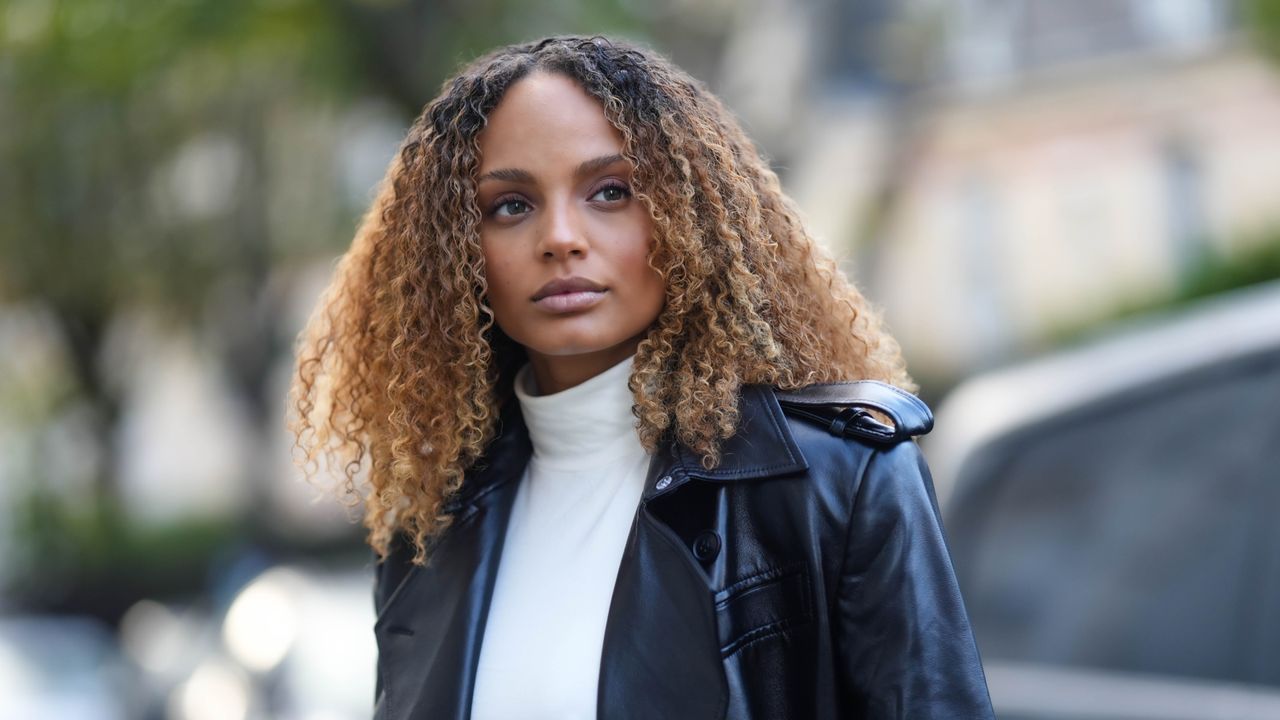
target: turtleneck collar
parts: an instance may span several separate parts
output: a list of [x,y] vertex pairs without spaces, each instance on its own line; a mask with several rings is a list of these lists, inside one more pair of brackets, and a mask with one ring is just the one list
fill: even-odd
[[632,408],[634,401],[628,382],[633,366],[633,356],[571,388],[548,395],[534,395],[536,384],[530,365],[526,364],[517,373],[514,388],[533,448],[533,462],[561,467],[591,466],[598,458],[617,452],[629,446],[640,447]]

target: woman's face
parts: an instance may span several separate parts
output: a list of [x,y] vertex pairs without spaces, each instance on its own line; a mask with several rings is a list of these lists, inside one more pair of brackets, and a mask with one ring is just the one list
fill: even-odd
[[541,393],[555,392],[580,383],[630,356],[663,307],[666,288],[661,276],[647,264],[653,231],[648,209],[631,195],[631,164],[622,157],[622,137],[604,116],[602,106],[570,79],[562,75],[536,71],[509,88],[479,135],[480,161],[477,191],[482,216],[481,237],[488,287],[487,299],[502,330],[527,349]]

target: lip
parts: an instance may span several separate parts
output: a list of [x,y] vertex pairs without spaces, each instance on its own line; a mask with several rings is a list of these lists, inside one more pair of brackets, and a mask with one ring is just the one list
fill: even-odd
[[536,302],[555,295],[588,292],[602,293],[607,289],[599,284],[585,278],[575,276],[567,278],[558,278],[547,283],[534,294],[532,300]]
[[557,278],[539,289],[531,299],[541,309],[554,313],[568,313],[587,309],[599,303],[607,292],[607,288],[593,281],[580,277]]

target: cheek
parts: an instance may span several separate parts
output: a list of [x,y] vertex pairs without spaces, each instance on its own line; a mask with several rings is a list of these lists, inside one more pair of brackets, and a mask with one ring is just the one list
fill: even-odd
[[647,311],[651,311],[656,315],[665,303],[666,287],[661,275],[648,264],[653,241],[651,234],[646,225],[644,233],[637,235],[634,243],[629,246],[624,260],[630,283],[638,291],[634,300],[642,305]]
[[666,286],[664,281],[660,275],[655,271],[649,269],[647,272],[647,280],[645,298],[647,307],[653,321],[665,306],[666,292]]
[[653,230],[646,214],[634,248],[633,266],[638,274],[646,278],[651,287],[656,286],[660,293],[665,289],[665,283],[659,273],[650,266],[650,258],[655,248],[657,242],[653,235]]
[[511,302],[511,296],[513,292],[511,281],[512,267],[509,262],[505,262],[501,256],[486,249],[484,253],[484,269],[487,288],[487,296],[491,307],[497,314],[503,311]]

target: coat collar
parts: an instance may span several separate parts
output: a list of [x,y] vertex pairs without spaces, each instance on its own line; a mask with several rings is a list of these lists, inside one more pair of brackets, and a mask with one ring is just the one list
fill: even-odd
[[[704,468],[698,455],[683,445],[668,442],[658,450],[657,457],[668,459],[670,472],[650,477],[643,494],[642,502],[672,491],[692,478],[718,482],[748,480],[805,471],[808,465],[793,437],[773,388],[763,385],[746,385],[741,390],[739,408],[740,421],[736,433],[721,445],[721,462],[713,469]],[[521,471],[529,456],[528,435],[517,402],[513,399],[503,408],[498,435],[486,455],[498,462],[517,460]],[[469,475],[457,498],[446,506],[447,513],[465,512],[497,485],[519,476],[520,472],[498,471],[486,467],[480,472]]]
[[645,501],[674,490],[692,478],[718,482],[748,480],[805,471],[808,465],[793,437],[774,390],[764,385],[743,386],[740,396],[739,411],[740,418],[737,432],[721,445],[721,462],[713,469],[704,468],[698,455],[683,445],[670,446],[664,450],[675,459],[669,481],[664,482],[664,476],[655,477],[646,488],[643,497]]
[[[671,493],[692,479],[719,482],[734,482],[800,472],[808,469],[771,387],[746,385],[741,393],[739,430],[722,445],[722,462],[708,471],[686,447],[667,444],[652,459],[642,498],[616,580],[603,647],[599,700],[601,717],[612,716],[619,707],[680,707],[698,687],[714,703],[727,696],[706,579],[678,539],[645,509],[651,499]],[[412,566],[389,596],[375,624],[384,694],[379,716],[390,718],[468,718],[480,649],[507,526],[518,483],[532,450],[518,405],[513,399],[503,408],[497,435],[448,508],[456,520],[440,538],[427,567]],[[613,672],[611,658],[644,658],[653,677],[624,679]],[[384,562],[407,563],[412,551],[405,546]],[[655,588],[660,588],[661,601],[653,603]],[[705,693],[709,683],[722,692]],[[708,717],[717,715],[715,706],[707,707]]]

